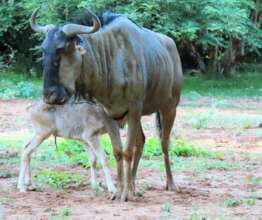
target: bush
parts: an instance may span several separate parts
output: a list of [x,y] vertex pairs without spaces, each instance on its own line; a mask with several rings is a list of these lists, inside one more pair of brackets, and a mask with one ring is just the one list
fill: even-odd
[[4,63],[9,65],[16,61],[25,66],[25,71],[30,70],[35,63],[37,55],[36,45],[42,37],[38,34],[32,34],[28,23],[28,19],[35,8],[42,6],[38,20],[41,24],[54,23],[65,23],[71,21],[73,17],[79,14],[79,7],[86,7],[97,12],[106,11],[111,11],[125,14],[139,24],[158,32],[161,32],[175,39],[180,50],[185,57],[192,59],[194,64],[187,63],[187,59],[183,59],[185,65],[193,65],[203,72],[209,72],[223,74],[227,77],[238,62],[240,57],[260,54],[262,47],[262,9],[262,4],[260,1],[240,0],[205,0],[201,1],[193,0],[176,0],[172,1],[156,0],[122,0],[118,1],[114,0],[63,0],[46,1],[40,0],[33,1],[25,0],[18,1],[8,0],[3,0],[0,6],[0,21],[1,25],[0,30],[0,41],[3,42],[0,51],[0,56],[5,54]]

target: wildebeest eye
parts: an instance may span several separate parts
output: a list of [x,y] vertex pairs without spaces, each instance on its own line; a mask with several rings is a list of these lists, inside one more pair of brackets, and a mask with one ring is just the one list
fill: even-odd
[[64,48],[59,48],[56,50],[56,54],[59,55],[66,49]]

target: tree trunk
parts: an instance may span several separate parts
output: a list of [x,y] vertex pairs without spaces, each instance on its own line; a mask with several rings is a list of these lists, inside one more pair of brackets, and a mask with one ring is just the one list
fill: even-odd
[[203,59],[199,53],[198,53],[196,49],[192,43],[190,43],[189,46],[190,51],[190,55],[194,57],[196,60],[198,67],[201,72],[202,73],[206,73],[207,71],[207,69]]

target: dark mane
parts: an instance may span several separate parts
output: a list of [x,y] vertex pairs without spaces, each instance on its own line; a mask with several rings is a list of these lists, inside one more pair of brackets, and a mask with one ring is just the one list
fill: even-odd
[[[89,13],[85,10],[83,11],[82,11],[76,16],[72,16],[72,19],[70,19],[70,22],[73,23],[90,26],[92,26],[93,22],[91,17]],[[106,11],[107,12],[104,12],[97,14],[102,26],[105,26],[111,23],[116,19],[125,15],[110,12]],[[139,27],[142,27],[138,24],[133,20],[129,18],[128,18],[129,20]]]
[[[93,23],[92,19],[90,15],[87,11],[85,11],[81,13],[78,13],[82,15],[78,15],[71,18],[73,19],[70,19],[70,22],[83,25],[91,26]],[[123,15],[110,12],[104,12],[99,14],[98,15],[98,19],[99,17],[102,26],[105,26],[109,24],[119,17],[120,17]]]

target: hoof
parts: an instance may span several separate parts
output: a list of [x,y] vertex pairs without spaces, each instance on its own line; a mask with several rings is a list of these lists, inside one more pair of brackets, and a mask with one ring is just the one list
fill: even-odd
[[113,200],[119,200],[121,197],[121,193],[122,195],[121,191],[117,191],[113,193],[110,199]]
[[173,183],[170,183],[166,185],[166,190],[169,191],[179,192],[180,191],[178,187]]
[[134,201],[134,191],[132,190],[124,190],[121,196],[121,202]]
[[113,193],[117,192],[116,191],[116,188],[114,186],[110,186],[109,188],[108,186],[108,192]]

